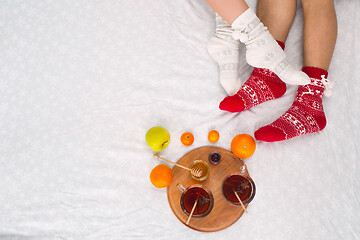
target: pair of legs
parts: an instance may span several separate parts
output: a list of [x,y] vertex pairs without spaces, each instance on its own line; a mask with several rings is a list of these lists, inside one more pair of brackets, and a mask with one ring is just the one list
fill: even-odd
[[[307,66],[317,67],[328,71],[336,41],[337,35],[337,20],[333,0],[302,0],[303,11],[304,15],[304,65]],[[296,0],[258,0],[257,10],[257,14],[266,27],[267,26],[274,38],[280,41],[285,42],[296,13]]]
[[[335,45],[337,34],[337,23],[333,0],[302,0],[304,19],[304,67],[304,71],[312,80],[311,84],[299,87],[297,96],[293,105],[280,119],[269,125],[258,130],[255,135],[259,140],[270,141],[277,141],[286,139],[304,134],[322,130],[326,126],[326,121],[322,106],[322,96],[326,86],[320,79],[321,75],[327,75],[327,71],[329,67]],[[219,105],[221,109],[233,112],[245,110],[259,103],[282,96],[286,89],[285,85],[274,73],[273,75],[255,69],[251,77],[244,85],[237,96],[226,99]],[[296,8],[297,4],[296,0],[258,0],[257,11],[257,15],[261,21],[267,27],[274,38],[279,41],[285,42],[296,13]],[[207,0],[209,5],[230,24],[231,24],[243,13],[249,8],[244,0]],[[260,101],[256,94],[265,89],[265,92],[261,93]],[[244,103],[247,101],[251,104],[246,107]],[[234,103],[239,105],[240,101],[241,108],[237,106],[233,107]],[[251,99],[254,95],[256,99]],[[306,105],[311,105],[311,107],[306,107]],[[232,110],[230,109],[241,109],[241,110]],[[275,91],[275,98],[273,94]]]
[[[328,71],[334,48],[337,36],[337,20],[333,0],[302,0],[304,16],[304,65],[309,66],[318,67]],[[285,42],[292,24],[295,17],[297,4],[296,0],[258,0],[257,9],[257,15],[267,28],[275,39],[280,41]],[[208,4],[221,16],[230,24],[231,24],[243,13],[249,8],[247,4],[244,0],[207,0]]]

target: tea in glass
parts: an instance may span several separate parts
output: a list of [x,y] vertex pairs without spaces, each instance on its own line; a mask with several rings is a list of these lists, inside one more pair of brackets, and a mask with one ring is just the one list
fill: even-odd
[[243,174],[237,173],[233,173],[228,176],[225,180],[223,184],[223,193],[227,201],[232,204],[241,206],[241,204],[238,199],[235,193],[236,190],[236,192],[240,198],[243,204],[249,204],[252,200],[254,198],[256,189],[253,180],[248,176]]
[[197,184],[191,186],[186,189],[180,184],[178,184],[179,189],[183,191],[183,194],[181,195],[180,202],[181,207],[184,213],[188,216],[189,216],[192,209],[196,201],[196,199],[198,199],[197,204],[194,210],[192,217],[195,218],[201,218],[207,216],[211,211],[213,207],[213,196],[211,192],[204,186]]

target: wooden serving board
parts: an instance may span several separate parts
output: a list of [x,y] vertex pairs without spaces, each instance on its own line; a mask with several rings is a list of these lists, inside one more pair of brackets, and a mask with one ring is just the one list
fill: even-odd
[[[212,193],[214,197],[214,205],[210,214],[203,218],[197,219],[191,219],[188,227],[203,232],[212,232],[221,230],[227,228],[238,220],[244,212],[243,207],[231,205],[225,198],[222,191],[222,186],[225,179],[229,174],[240,171],[240,167],[244,165],[243,161],[236,157],[234,154],[227,150],[219,147],[211,146],[205,146],[192,150],[179,159],[177,163],[189,167],[193,161],[198,159],[206,161],[210,167],[210,175],[205,181],[199,182],[192,179],[189,172],[176,166],[173,167],[173,178],[172,182],[167,189],[167,194],[170,207],[178,219],[185,224],[188,218],[188,217],[182,210],[180,204],[180,198],[182,193],[176,185],[179,183],[186,188],[194,184],[201,184],[207,187]],[[210,163],[208,159],[209,154],[215,151],[221,154],[222,158],[221,162],[216,165]]]

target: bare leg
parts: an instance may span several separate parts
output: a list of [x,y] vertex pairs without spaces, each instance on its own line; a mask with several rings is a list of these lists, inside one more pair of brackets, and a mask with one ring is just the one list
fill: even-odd
[[285,42],[294,19],[296,14],[297,3],[296,0],[258,0],[257,5],[257,15],[261,21],[268,29],[274,38],[279,41]]
[[337,20],[333,0],[302,0],[304,15],[304,65],[307,66],[317,67],[326,70],[328,70],[335,46],[337,35]]
[[333,0],[302,0],[304,15],[304,62],[305,66],[303,70],[311,79],[311,83],[304,86],[299,86],[298,91],[293,104],[287,112],[271,124],[261,128],[254,133],[257,140],[272,142],[288,139],[310,133],[318,132],[324,129],[326,125],[326,119],[322,103],[323,94],[327,95],[326,87],[328,83],[324,78],[328,75],[327,71],[329,67],[335,45],[337,34],[337,23]]
[[207,0],[208,4],[235,29],[234,34],[231,35],[235,39],[239,39],[246,47],[246,59],[249,64],[250,65],[257,68],[264,68],[273,72],[282,80],[286,83],[304,85],[310,83],[310,80],[308,76],[302,72],[295,69],[288,59],[282,48],[277,43],[273,37],[257,16],[248,6],[244,0]]
[[[288,34],[296,13],[296,0],[258,0],[257,9],[257,14],[260,19],[268,28],[270,32],[274,37],[276,39],[283,42],[285,41]],[[206,0],[209,5],[223,18],[230,24],[232,24],[236,18],[244,12],[249,8],[247,4],[244,0]]]
[[234,21],[237,18],[244,12],[249,8],[247,4],[244,0],[206,0],[209,5],[225,20],[231,25]]

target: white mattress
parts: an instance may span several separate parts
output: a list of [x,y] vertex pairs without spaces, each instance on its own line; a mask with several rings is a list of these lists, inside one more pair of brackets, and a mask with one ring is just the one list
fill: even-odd
[[[232,138],[239,133],[253,134],[256,129],[275,120],[290,106],[294,98],[296,87],[290,86],[284,97],[261,105],[238,115],[218,110],[218,104],[227,95],[218,82],[218,67],[207,54],[206,42],[214,34],[214,13],[203,0],[177,1],[87,0],[39,1],[3,0],[0,5],[0,233],[0,239],[252,239],[360,239],[360,197],[359,151],[360,85],[359,19],[360,4],[358,0],[335,0],[339,26],[338,40],[329,73],[329,79],[335,82],[334,95],[324,100],[328,124],[324,131],[278,143],[257,143],[256,153],[245,161],[257,187],[256,197],[248,208],[248,213],[227,229],[213,233],[202,233],[189,229],[176,218],[169,206],[165,189],[154,189],[149,180],[149,173],[159,162],[152,159],[153,152],[146,144],[144,136],[149,127],[160,125],[168,129],[171,135],[171,143],[160,155],[175,161],[192,149],[209,144],[207,134],[210,129],[217,129],[221,136],[217,146],[229,149]],[[286,51],[297,68],[302,68],[302,13],[300,2],[298,13],[288,39]],[[189,147],[182,146],[179,139],[184,131],[191,131],[195,136],[195,143]],[[242,53],[242,73],[245,80],[251,71]],[[256,0],[248,3],[255,8]]]

